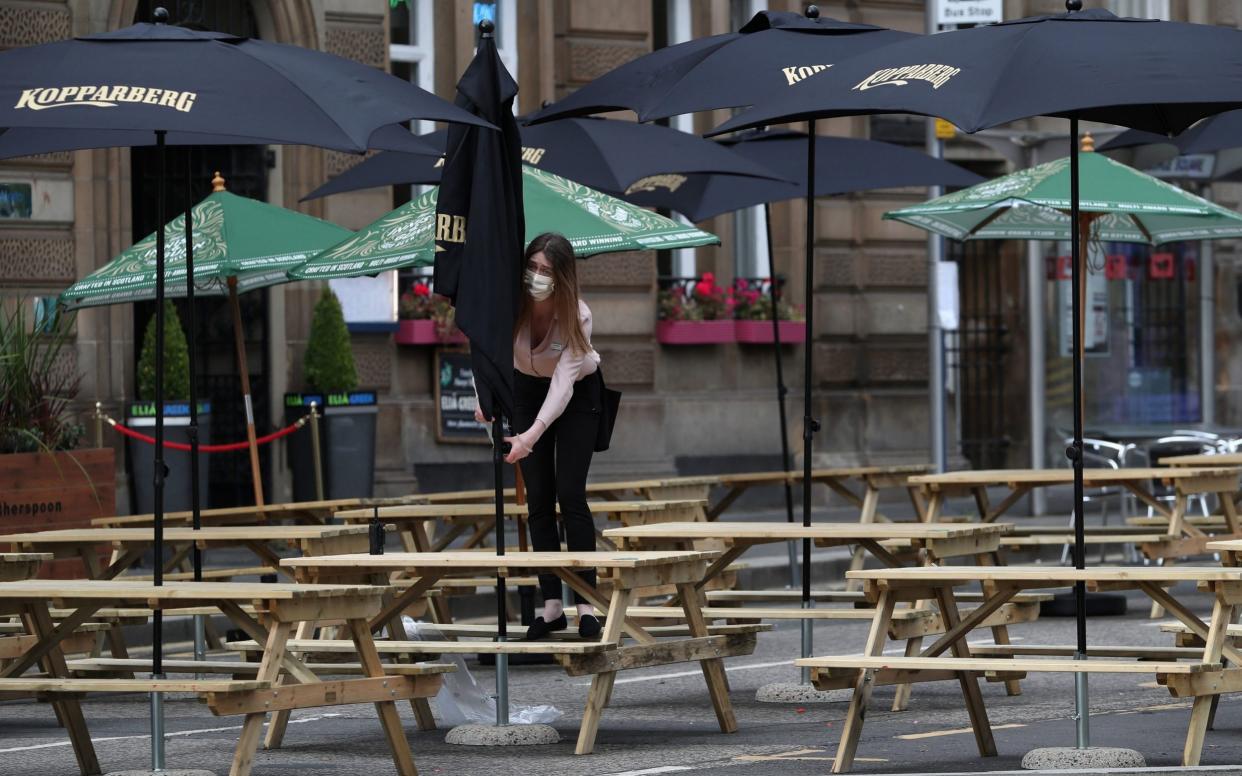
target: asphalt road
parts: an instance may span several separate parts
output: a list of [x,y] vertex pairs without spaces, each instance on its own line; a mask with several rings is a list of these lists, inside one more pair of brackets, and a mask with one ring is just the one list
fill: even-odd
[[[565,714],[555,725],[563,739],[555,746],[497,749],[445,745],[444,731],[416,732],[408,706],[402,709],[420,773],[564,776],[584,774],[623,775],[720,772],[729,776],[828,773],[847,701],[803,706],[757,703],[754,692],[765,683],[798,679],[790,662],[800,647],[796,624],[761,635],[756,654],[727,662],[739,731],[729,736],[719,733],[698,668],[692,664],[622,673],[604,717],[594,756],[574,756],[573,747],[589,678],[570,678],[552,666],[514,667],[510,691],[514,704],[553,704]],[[983,692],[1001,756],[979,758],[955,682],[918,685],[908,712],[889,712],[893,688],[878,688],[866,722],[855,768],[860,773],[988,771],[1018,768],[1022,754],[1037,746],[1073,744],[1073,684],[1070,675],[1030,675],[1019,697],[1007,697],[1001,684],[985,684]],[[310,774],[384,774],[393,772],[373,707],[358,706],[296,712],[281,751],[258,753],[255,772],[267,776],[306,776]],[[1093,744],[1136,747],[1153,766],[1178,764],[1190,705],[1154,684],[1154,675],[1097,675],[1091,677]],[[0,775],[63,776],[77,772],[70,747],[49,706],[27,702],[0,703]],[[168,766],[227,772],[241,719],[215,717],[195,699],[177,697],[167,700]],[[104,772],[149,766],[148,703],[141,695],[106,700],[94,697],[83,704]],[[1167,645],[1171,637],[1146,618],[1145,598],[1133,597],[1130,616],[1092,621],[1090,635],[1093,644]],[[1215,730],[1208,733],[1203,765],[1242,764],[1242,704],[1228,697],[1222,701]],[[862,649],[866,624],[825,622],[816,629],[816,654],[851,654]],[[1047,618],[1011,628],[1011,637],[1031,643],[1073,643],[1073,620]],[[471,671],[484,686],[492,687],[493,671],[471,664]],[[1188,590],[1203,614],[1208,600]]]

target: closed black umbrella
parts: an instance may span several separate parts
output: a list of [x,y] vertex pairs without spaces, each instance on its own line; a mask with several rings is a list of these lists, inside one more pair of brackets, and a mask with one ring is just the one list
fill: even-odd
[[[475,56],[457,85],[457,104],[499,127],[499,131],[454,125],[447,132],[445,160],[436,209],[435,289],[454,303],[456,324],[470,341],[472,371],[481,408],[492,421],[496,546],[498,556],[505,553],[503,480],[503,418],[514,420],[513,334],[521,285],[525,236],[522,178],[522,145],[512,108],[518,86],[499,58],[490,21],[482,21],[479,28],[482,34]],[[497,725],[508,724],[507,655],[497,655]],[[506,640],[507,619],[504,575],[497,571],[497,623],[499,640]]]
[[[1118,17],[1100,8],[1081,12],[1082,0],[1066,0],[1067,14],[1030,18],[910,40],[858,56],[809,81],[803,88],[779,95],[721,125],[712,134],[772,123],[823,117],[883,113],[911,113],[944,118],[968,133],[1038,114],[1070,118],[1073,333],[1074,342],[1073,373],[1074,440],[1067,452],[1074,468],[1075,567],[1085,566],[1082,467],[1082,260],[1084,256],[1078,182],[1078,121],[1084,118],[1166,135],[1179,133],[1204,117],[1242,107],[1242,31],[1233,28]],[[1089,741],[1086,674],[1076,673],[1079,747],[1085,747]],[[1077,616],[1077,658],[1086,656],[1085,584],[1075,586]]]
[[[153,144],[160,149],[156,223],[165,224],[163,185],[166,169],[164,149],[170,133],[254,138],[273,143],[302,144],[360,153],[402,121],[424,119],[491,125],[403,80],[364,65],[321,52],[214,32],[195,31],[166,25],[167,10],[156,9],[155,24],[140,23],[117,31],[0,52],[0,127],[20,135],[38,137],[42,131],[126,133],[100,136],[106,141]],[[163,462],[163,314],[156,314],[155,451],[154,482],[155,584],[162,584],[164,467]],[[152,693],[152,764],[156,771],[164,767],[160,693]],[[164,295],[164,230],[157,230],[156,309],[162,311]],[[153,618],[153,674],[162,675],[162,616],[157,608]],[[79,135],[69,148],[88,147]]]
[[[615,196],[625,196],[631,186],[645,178],[672,173],[683,175],[695,173],[718,175],[725,182],[741,183],[740,178],[763,179],[789,185],[765,165],[750,161],[700,137],[663,126],[595,118],[573,118],[520,127],[523,162]],[[378,186],[438,182],[440,171],[437,157],[424,153],[385,153],[380,153],[331,179],[303,198],[307,200],[331,194]],[[447,132],[439,131],[418,137],[420,142],[443,153]]]
[[[818,7],[810,5],[804,17],[790,12],[762,11],[737,32],[703,38],[661,49],[622,65],[531,117],[532,123],[571,116],[621,109],[634,111],[642,122],[684,113],[758,104],[776,95],[796,92],[809,81],[856,55],[916,36],[884,28],[819,17]],[[812,456],[814,434],[821,427],[812,409],[813,345],[810,341],[804,349],[804,382],[802,524],[811,526]],[[814,332],[814,310],[812,302],[814,235],[814,192],[808,187],[804,193],[807,204],[805,259],[806,324],[808,332]],[[802,607],[810,608],[810,539],[802,540]],[[805,151],[797,157],[807,170],[817,170],[815,144],[808,142]],[[811,656],[812,629],[810,620],[802,620],[802,654]],[[803,670],[803,681],[809,682],[809,670]],[[817,134],[812,120],[809,135]],[[815,177],[807,172],[807,182]]]

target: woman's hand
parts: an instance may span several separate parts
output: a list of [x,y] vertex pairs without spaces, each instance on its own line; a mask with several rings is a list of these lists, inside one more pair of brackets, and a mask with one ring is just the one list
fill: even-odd
[[526,434],[519,434],[514,436],[504,438],[504,441],[511,445],[511,450],[505,458],[507,463],[514,464],[528,456],[532,452],[533,443],[528,440]]
[[485,416],[480,405],[476,401],[476,407],[474,411],[474,418],[476,422],[483,423],[490,423],[491,419]]

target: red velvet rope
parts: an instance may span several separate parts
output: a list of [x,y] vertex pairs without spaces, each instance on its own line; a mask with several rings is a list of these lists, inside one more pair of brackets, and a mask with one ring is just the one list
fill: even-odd
[[[293,424],[256,439],[256,445],[266,444],[293,433],[304,425],[308,416],[304,416]],[[250,446],[248,441],[220,444],[199,444],[199,452],[214,453],[244,450]],[[131,438],[151,444],[155,444],[154,438],[125,426],[111,418],[107,418],[108,422],[120,433]],[[191,451],[189,444],[164,440],[164,448],[184,451]]]

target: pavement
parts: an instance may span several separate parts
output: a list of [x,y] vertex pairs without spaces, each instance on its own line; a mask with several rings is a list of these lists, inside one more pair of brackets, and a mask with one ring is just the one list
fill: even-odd
[[[846,709],[846,702],[800,706],[755,702],[755,691],[764,684],[799,680],[791,661],[800,652],[798,624],[788,623],[760,636],[755,654],[726,661],[738,732],[720,734],[698,667],[690,664],[625,672],[618,678],[610,706],[604,713],[595,754],[575,757],[573,749],[590,677],[570,678],[555,666],[516,666],[511,669],[510,691],[513,704],[552,704],[565,714],[553,724],[562,737],[557,745],[498,749],[456,746],[445,743],[446,730],[418,732],[408,706],[399,706],[420,773],[501,776],[640,776],[677,773],[734,776],[828,774]],[[893,688],[877,688],[866,722],[854,770],[859,773],[967,773],[1018,770],[1022,756],[1033,747],[1074,744],[1073,679],[1067,674],[1034,674],[1023,681],[1021,697],[1007,697],[1002,684],[984,684],[983,691],[1000,756],[980,758],[955,682],[917,685],[908,712],[889,712]],[[257,753],[255,773],[264,776],[307,776],[311,774],[384,774],[394,772],[373,707],[344,706],[295,712],[281,751]],[[1156,773],[1192,772],[1178,769],[1190,707],[1143,675],[1095,675],[1090,678],[1092,744],[1137,748]],[[0,776],[64,776],[77,772],[70,746],[46,703],[0,702]],[[213,717],[206,707],[189,696],[169,696],[166,701],[168,767],[227,772],[241,719]],[[148,703],[144,696],[88,697],[83,706],[104,772],[143,768],[149,764]],[[1242,773],[1242,697],[1224,696],[1202,758],[1210,773]],[[1146,599],[1134,593],[1128,616],[1092,620],[1089,639],[1096,644],[1168,645],[1171,638],[1147,618]],[[855,654],[864,646],[867,623],[821,622],[815,629],[815,654]],[[1045,618],[1010,628],[1011,638],[1032,643],[1073,643],[1073,619]],[[484,688],[494,688],[493,670],[470,661],[469,669]],[[1205,616],[1209,601],[1189,588],[1183,591]],[[781,576],[784,549],[777,546],[771,564]],[[988,634],[980,631],[973,640],[987,644]]]

